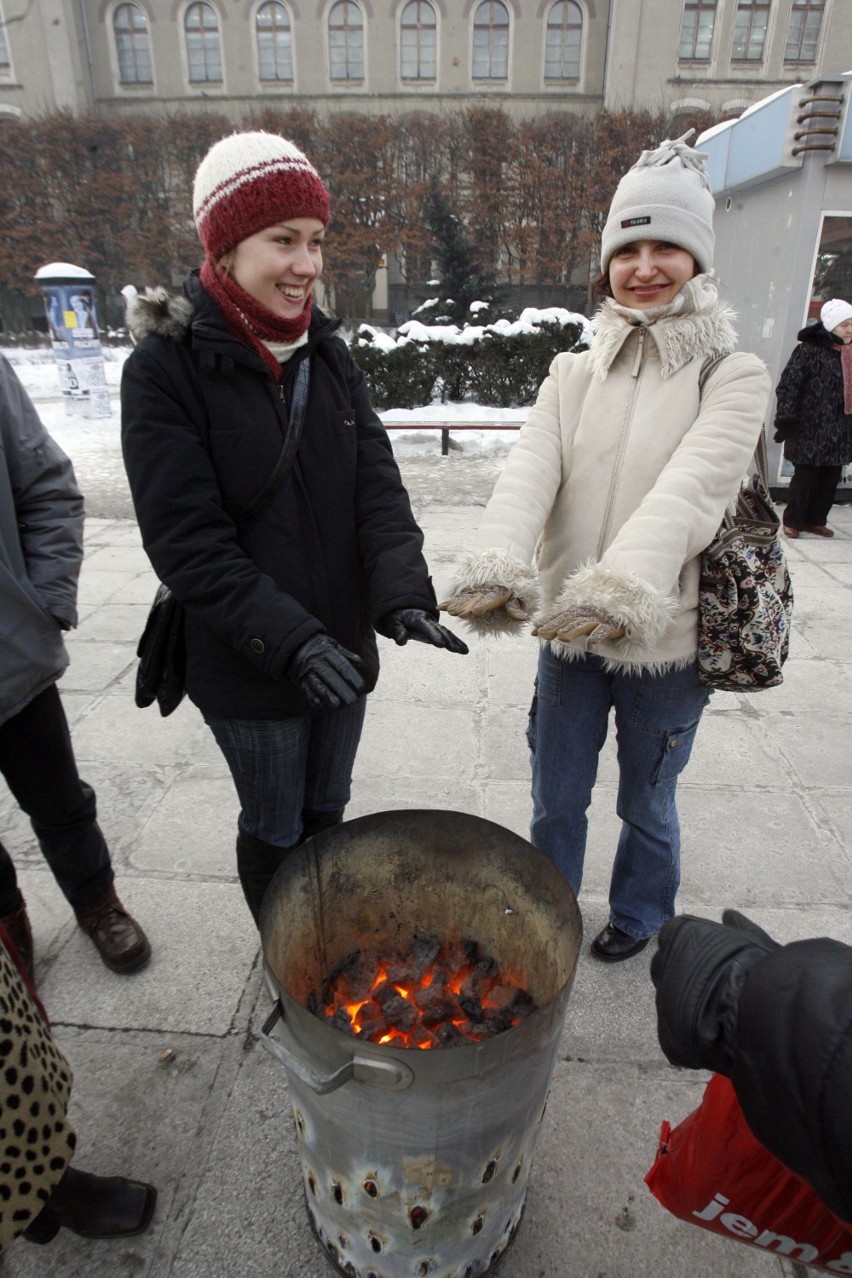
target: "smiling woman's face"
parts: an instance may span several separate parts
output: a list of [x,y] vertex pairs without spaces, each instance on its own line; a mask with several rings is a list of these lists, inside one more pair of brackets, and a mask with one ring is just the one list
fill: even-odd
[[622,305],[635,309],[646,309],[672,302],[685,283],[696,274],[696,265],[692,255],[685,250],[667,242],[648,240],[637,240],[624,245],[613,254],[609,266],[609,281],[614,299]]
[[280,318],[294,319],[302,312],[322,269],[322,245],[325,228],[320,220],[309,218],[295,218],[266,228],[241,241],[231,253],[226,255],[221,264],[246,292]]

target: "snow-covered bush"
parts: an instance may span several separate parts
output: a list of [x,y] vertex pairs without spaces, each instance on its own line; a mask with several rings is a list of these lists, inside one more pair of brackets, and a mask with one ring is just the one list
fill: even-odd
[[415,318],[398,327],[396,338],[363,324],[350,342],[352,354],[366,375],[375,407],[380,411],[392,408],[412,408],[438,402],[473,400],[486,406],[521,407],[532,403],[556,353],[586,348],[592,332],[586,317],[556,307],[542,310],[526,308],[517,320],[500,319],[491,324],[427,325]]

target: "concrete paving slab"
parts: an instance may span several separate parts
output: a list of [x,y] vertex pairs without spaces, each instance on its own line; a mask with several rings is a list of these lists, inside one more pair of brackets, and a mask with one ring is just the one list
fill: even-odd
[[235,844],[239,803],[230,783],[224,783],[222,773],[211,775],[205,770],[193,769],[179,774],[164,792],[139,829],[128,857],[128,864],[139,874],[189,875],[209,880],[221,878],[233,881],[236,873]]
[[89,940],[71,920],[53,945],[59,954],[40,990],[54,1023],[128,1030],[138,1029],[220,1036],[229,1032],[258,952],[257,935],[237,883],[198,882],[184,879],[141,879],[124,877],[120,886],[122,901],[147,932],[154,956],[147,967],[136,973],[120,977],[103,967]]

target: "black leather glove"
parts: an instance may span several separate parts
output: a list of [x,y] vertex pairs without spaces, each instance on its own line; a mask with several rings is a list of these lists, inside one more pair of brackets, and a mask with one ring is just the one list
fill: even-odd
[[781,946],[738,911],[725,910],[722,924],[690,915],[681,915],[663,926],[658,937],[659,947],[651,962],[651,977],[656,989],[658,1036],[661,1048],[672,1064],[693,1068],[701,1068],[731,1076],[739,993],[746,974],[750,968]]
[[796,421],[786,420],[776,420],[773,438],[776,442],[783,442],[795,434],[797,425]]
[[337,708],[341,705],[352,705],[365,688],[364,681],[356,667],[361,665],[361,658],[343,647],[327,634],[319,634],[304,643],[292,656],[287,667],[287,676],[298,684],[311,705],[317,708]]
[[437,622],[424,610],[412,608],[403,608],[387,614],[375,625],[378,632],[391,639],[398,645],[402,646],[412,639],[459,654],[467,654],[469,650],[466,644],[449,630]]

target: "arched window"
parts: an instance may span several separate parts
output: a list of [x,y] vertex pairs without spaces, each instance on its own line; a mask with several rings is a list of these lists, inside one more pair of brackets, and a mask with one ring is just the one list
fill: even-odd
[[188,8],[185,15],[184,24],[189,79],[191,83],[217,83],[222,81],[222,63],[218,19],[215,11],[209,3],[193,3]]
[[736,14],[731,56],[733,61],[760,61],[763,55],[768,26],[771,0],[738,0]]
[[571,0],[557,0],[550,9],[547,20],[545,62],[545,80],[579,80],[583,14],[580,5]]
[[710,61],[713,35],[718,0],[685,0],[678,57],[683,60],[702,61]]
[[339,0],[331,9],[328,20],[330,63],[330,78],[335,81],[348,80],[364,80],[364,39],[363,20],[360,7],[351,0]]
[[473,79],[508,79],[509,13],[502,0],[484,0],[476,9],[474,20],[473,45]]
[[263,3],[257,11],[256,25],[259,77],[261,81],[276,81],[293,82],[293,54],[291,22],[288,10],[282,2]]
[[786,62],[796,62],[811,63],[816,62],[821,27],[825,6],[825,0],[794,0],[790,15],[784,57]]
[[401,18],[401,75],[403,79],[435,80],[436,76],[436,48],[437,22],[434,8],[430,0],[410,0],[403,10]]
[[119,79],[122,84],[151,84],[153,80],[147,17],[136,3],[122,3],[117,6],[113,18],[113,27],[118,61]]

